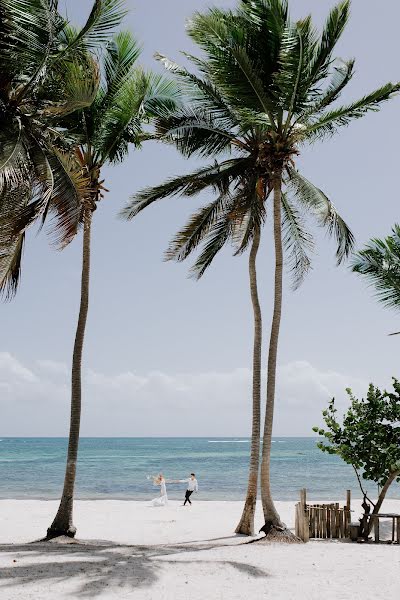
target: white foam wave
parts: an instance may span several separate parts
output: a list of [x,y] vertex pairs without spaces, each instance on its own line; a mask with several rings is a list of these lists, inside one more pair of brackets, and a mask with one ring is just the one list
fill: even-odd
[[249,440],[208,440],[208,443],[248,443],[251,441]]

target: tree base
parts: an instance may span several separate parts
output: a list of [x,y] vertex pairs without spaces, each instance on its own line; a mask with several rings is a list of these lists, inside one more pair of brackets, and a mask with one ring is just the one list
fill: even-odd
[[280,525],[273,525],[269,523],[263,526],[259,531],[265,532],[265,537],[256,540],[257,543],[284,543],[291,544],[304,543],[301,539],[291,532],[284,524]]
[[76,533],[77,529],[72,525],[71,525],[67,528],[62,528],[52,527],[48,528],[46,538],[45,536],[44,541],[49,541],[55,538],[61,537],[74,538],[75,538]]
[[240,521],[235,530],[235,534],[250,536],[254,536],[254,518],[244,518],[243,515]]
[[250,537],[254,537],[255,533],[254,534],[254,529],[252,529],[248,527],[244,524],[240,523],[235,530],[235,534],[240,535],[242,535]]

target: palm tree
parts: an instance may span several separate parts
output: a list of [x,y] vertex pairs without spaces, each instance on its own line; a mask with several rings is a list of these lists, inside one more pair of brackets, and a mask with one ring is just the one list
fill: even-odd
[[66,121],[65,126],[73,136],[75,132],[83,131],[83,137],[76,152],[82,169],[89,179],[88,194],[82,198],[79,215],[76,220],[76,227],[83,224],[83,252],[80,307],[73,354],[70,431],[64,487],[58,511],[47,533],[47,539],[63,535],[73,537],[76,532],[73,522],[73,501],[79,437],[81,406],[81,373],[82,355],[89,300],[91,229],[93,214],[105,191],[101,176],[103,165],[120,163],[125,159],[131,144],[138,148],[144,140],[150,137],[147,126],[155,116],[164,116],[170,111],[176,110],[179,93],[174,83],[158,75],[145,72],[135,64],[141,52],[137,43],[129,32],[120,32],[109,41],[101,57],[101,83],[95,99],[91,106],[75,112]]
[[[396,223],[392,230],[392,234],[383,239],[376,238],[371,240],[364,249],[358,252],[355,256],[352,265],[352,270],[355,272],[365,276],[370,285],[376,289],[378,300],[386,306],[391,308],[400,309],[400,226]],[[400,332],[397,332],[389,335],[398,335]]]
[[55,234],[63,246],[76,234],[75,224],[81,197],[85,192],[86,180],[70,149],[77,142],[71,139],[59,123],[66,115],[92,103],[98,87],[98,74],[90,51],[96,50],[105,40],[108,32],[119,23],[123,15],[121,0],[94,0],[89,18],[79,31],[72,30],[67,20],[59,14],[57,0],[0,0],[0,293],[10,299],[15,293],[18,285],[26,229],[32,222],[53,212],[56,216]]
[[[222,155],[222,159],[187,175],[171,178],[165,184],[138,192],[122,213],[128,220],[157,200],[176,194],[193,196],[211,187],[217,194],[217,198],[197,212],[177,235],[167,252],[167,259],[183,260],[204,241],[204,247],[193,267],[193,275],[201,277],[221,248],[232,241],[237,253],[243,253],[251,243],[254,262],[257,251],[257,240],[267,213],[270,195],[275,245],[275,277],[274,308],[268,355],[267,384],[267,403],[264,427],[261,472],[261,488],[266,532],[284,528],[273,503],[270,487],[270,457],[275,394],[276,367],[282,300],[283,250],[288,252],[288,263],[294,275],[294,287],[298,285],[310,267],[309,255],[313,242],[304,224],[304,216],[312,216],[335,237],[338,245],[336,255],[339,264],[347,257],[353,246],[353,236],[326,195],[295,169],[294,161],[303,145],[332,135],[341,127],[371,111],[375,111],[400,89],[400,85],[387,84],[359,100],[338,108],[331,106],[353,76],[354,61],[333,61],[332,54],[348,20],[350,1],[345,0],[332,10],[321,35],[317,34],[310,17],[297,22],[290,21],[287,0],[241,0],[236,11],[210,9],[204,14],[196,13],[187,27],[189,35],[202,48],[204,59],[186,55],[199,71],[199,76],[161,57],[167,68],[179,78],[188,97],[186,107],[171,118],[159,122],[158,130],[161,138],[175,145],[184,156],[211,157]],[[249,488],[243,517],[236,531],[251,533],[255,501],[254,486],[258,473],[259,433],[259,379],[257,375],[257,358],[262,342],[256,308],[255,331],[256,347],[253,374],[253,432]],[[257,306],[255,293],[252,302]]]

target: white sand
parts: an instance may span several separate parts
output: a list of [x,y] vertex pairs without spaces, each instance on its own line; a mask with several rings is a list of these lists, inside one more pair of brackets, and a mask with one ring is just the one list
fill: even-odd
[[[243,505],[239,502],[203,502],[195,500],[192,507],[182,507],[175,501],[165,508],[153,508],[142,502],[114,501],[76,501],[75,520],[79,537],[86,544],[26,544],[44,535],[57,507],[55,502],[15,500],[0,500],[0,600],[52,600],[66,598],[193,600],[241,600],[246,599],[303,600],[400,600],[400,545],[362,545],[336,541],[312,541],[305,545],[263,544],[243,544],[248,539],[232,534]],[[277,506],[283,519],[291,528],[294,524],[294,503],[278,502]],[[383,507],[386,512],[400,512],[400,501],[388,500]],[[256,522],[263,523],[259,513]]]

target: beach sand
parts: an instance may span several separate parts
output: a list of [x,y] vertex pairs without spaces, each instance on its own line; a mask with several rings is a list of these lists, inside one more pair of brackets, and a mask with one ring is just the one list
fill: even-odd
[[[195,497],[192,507],[183,507],[175,500],[167,507],[154,508],[143,502],[109,500],[77,501],[75,505],[75,524],[78,528],[79,544],[42,543],[36,544],[27,543],[43,536],[57,508],[57,503],[52,501],[0,500],[0,600],[40,600],[70,598],[193,600],[275,599],[334,600],[398,600],[400,596],[400,545],[365,545],[336,541],[315,541],[299,545],[245,543],[249,538],[234,536],[233,531],[241,512],[242,502],[201,502]],[[288,526],[294,527],[294,502],[276,502],[281,516]],[[384,507],[385,512],[400,512],[400,500],[386,500]],[[354,502],[353,521],[358,517],[358,502]],[[257,513],[257,524],[262,525],[261,512]]]

